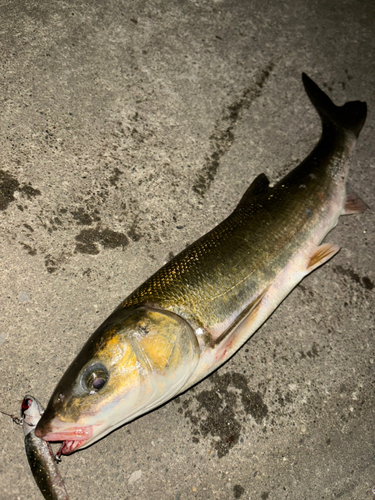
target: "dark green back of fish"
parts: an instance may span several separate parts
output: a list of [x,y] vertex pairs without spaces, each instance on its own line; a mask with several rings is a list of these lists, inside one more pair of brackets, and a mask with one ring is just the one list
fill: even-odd
[[[197,326],[204,326],[208,329],[229,317],[258,290],[266,287],[280,270],[284,268],[293,253],[293,246],[298,250],[300,241],[317,223],[317,219],[325,216],[321,210],[322,202],[316,203],[316,193],[323,188],[324,196],[329,196],[328,181],[320,176],[319,183],[310,182],[302,176],[297,182],[306,186],[298,192],[292,184],[280,185],[254,197],[252,201],[241,205],[225,220],[211,231],[177,256],[158,271],[124,301],[122,308],[144,304],[154,304],[162,308],[172,310]],[[298,240],[294,237],[298,232]]]

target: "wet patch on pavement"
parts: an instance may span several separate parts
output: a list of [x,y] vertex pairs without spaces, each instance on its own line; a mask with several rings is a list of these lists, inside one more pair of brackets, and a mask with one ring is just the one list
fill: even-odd
[[75,220],[76,220],[78,225],[92,225],[93,222],[97,222],[101,220],[101,219],[98,214],[100,214],[99,213],[98,209],[94,209],[93,213],[89,213],[82,207],[80,207],[75,210],[71,210],[71,214]]
[[195,182],[192,188],[197,194],[203,197],[210,187],[217,173],[220,164],[220,160],[230,149],[234,141],[234,129],[239,119],[242,111],[248,109],[255,100],[261,95],[263,87],[267,81],[273,68],[272,62],[267,67],[260,71],[256,78],[255,84],[243,91],[241,96],[223,110],[222,116],[216,123],[214,130],[210,137],[211,154],[206,156],[204,165]]
[[338,265],[334,267],[335,272],[345,277],[350,279],[357,284],[359,284],[363,289],[371,291],[374,287],[375,286],[374,282],[367,277],[362,277],[360,276],[355,272],[351,269],[346,269],[341,266],[342,265]]
[[75,238],[77,242],[75,251],[77,252],[95,255],[100,252],[99,244],[104,248],[114,249],[120,247],[123,249],[127,246],[129,242],[128,238],[125,234],[107,229],[84,229]]
[[[138,227],[139,219],[136,213],[133,217],[134,206],[126,211],[126,202],[122,201],[117,205],[114,219],[116,226],[120,224],[125,226],[125,232],[120,232],[110,227],[111,220],[108,215],[116,201],[115,191],[121,186],[122,171],[118,167],[106,170],[96,189],[90,188],[73,196],[73,203],[69,205],[62,203],[52,208],[50,200],[41,200],[37,208],[30,209],[30,200],[42,194],[29,183],[22,183],[13,175],[6,171],[0,170],[0,210],[6,210],[12,202],[16,202],[16,207],[23,212],[21,225],[17,228],[20,247],[31,256],[40,255],[44,260],[45,268],[48,273],[54,273],[76,253],[96,255],[103,249],[109,250],[119,248],[123,249],[128,246],[130,240],[139,241],[143,235]],[[51,236],[57,243],[58,252],[51,252]],[[108,196],[112,196],[111,200],[107,201]],[[78,234],[74,229],[79,228]]]
[[231,448],[239,442],[242,428],[241,420],[251,416],[259,426],[268,416],[268,408],[263,399],[263,395],[258,391],[253,391],[249,387],[245,376],[239,373],[226,373],[222,375],[216,373],[209,379],[213,386],[208,390],[204,390],[196,394],[194,398],[185,399],[178,411],[183,414],[192,423],[193,442],[199,443],[200,438],[209,438],[213,447],[216,451],[219,458],[228,454]]
[[[8,172],[0,169],[0,210],[6,210],[11,202],[15,201],[17,199],[13,196],[17,191],[25,197],[30,200],[32,198],[41,194],[39,190],[32,187],[30,183],[21,186],[18,180]],[[23,210],[22,204],[18,207]]]
[[245,489],[240,485],[235,485],[233,488],[234,498],[236,499],[241,498],[245,491]]

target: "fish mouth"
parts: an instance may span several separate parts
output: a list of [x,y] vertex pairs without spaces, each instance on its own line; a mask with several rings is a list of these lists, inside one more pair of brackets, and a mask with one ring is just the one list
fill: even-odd
[[86,441],[64,441],[59,453],[63,455],[68,455],[72,453],[82,446]]
[[61,424],[56,426],[52,420],[50,427],[51,431],[45,433],[43,429],[36,429],[34,434],[38,437],[48,442],[62,441],[63,443],[60,453],[66,455],[67,455],[80,448],[93,437],[93,425],[85,426],[74,426],[63,429],[61,428]]

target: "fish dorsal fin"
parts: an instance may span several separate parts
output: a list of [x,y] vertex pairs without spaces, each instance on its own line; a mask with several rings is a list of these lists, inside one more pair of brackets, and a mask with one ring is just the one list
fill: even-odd
[[237,207],[243,206],[251,202],[253,197],[265,192],[269,189],[269,185],[270,183],[268,179],[264,173],[260,173],[254,180],[248,188],[242,197]]

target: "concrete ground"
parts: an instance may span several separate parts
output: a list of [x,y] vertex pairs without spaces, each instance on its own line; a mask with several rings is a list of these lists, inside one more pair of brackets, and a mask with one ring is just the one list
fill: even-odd
[[[17,413],[23,396],[29,392],[46,405],[56,383],[87,338],[125,296],[170,258],[229,214],[255,176],[263,171],[274,182],[304,158],[320,136],[320,122],[301,85],[301,71],[305,71],[339,103],[358,98],[368,103],[369,115],[351,162],[350,185],[371,208],[365,214],[343,217],[327,239],[343,247],[334,259],[301,282],[254,337],[221,369],[181,397],[120,429],[88,449],[63,459],[60,469],[72,499],[145,500],[235,499],[248,500],[312,499],[373,500],[375,479],[374,328],[375,49],[375,9],[373,0],[246,1],[242,0],[78,1],[1,1],[0,71],[0,230],[1,321],[0,340],[0,410]],[[41,499],[30,472],[24,451],[22,431],[3,415],[0,419],[0,500]]]

